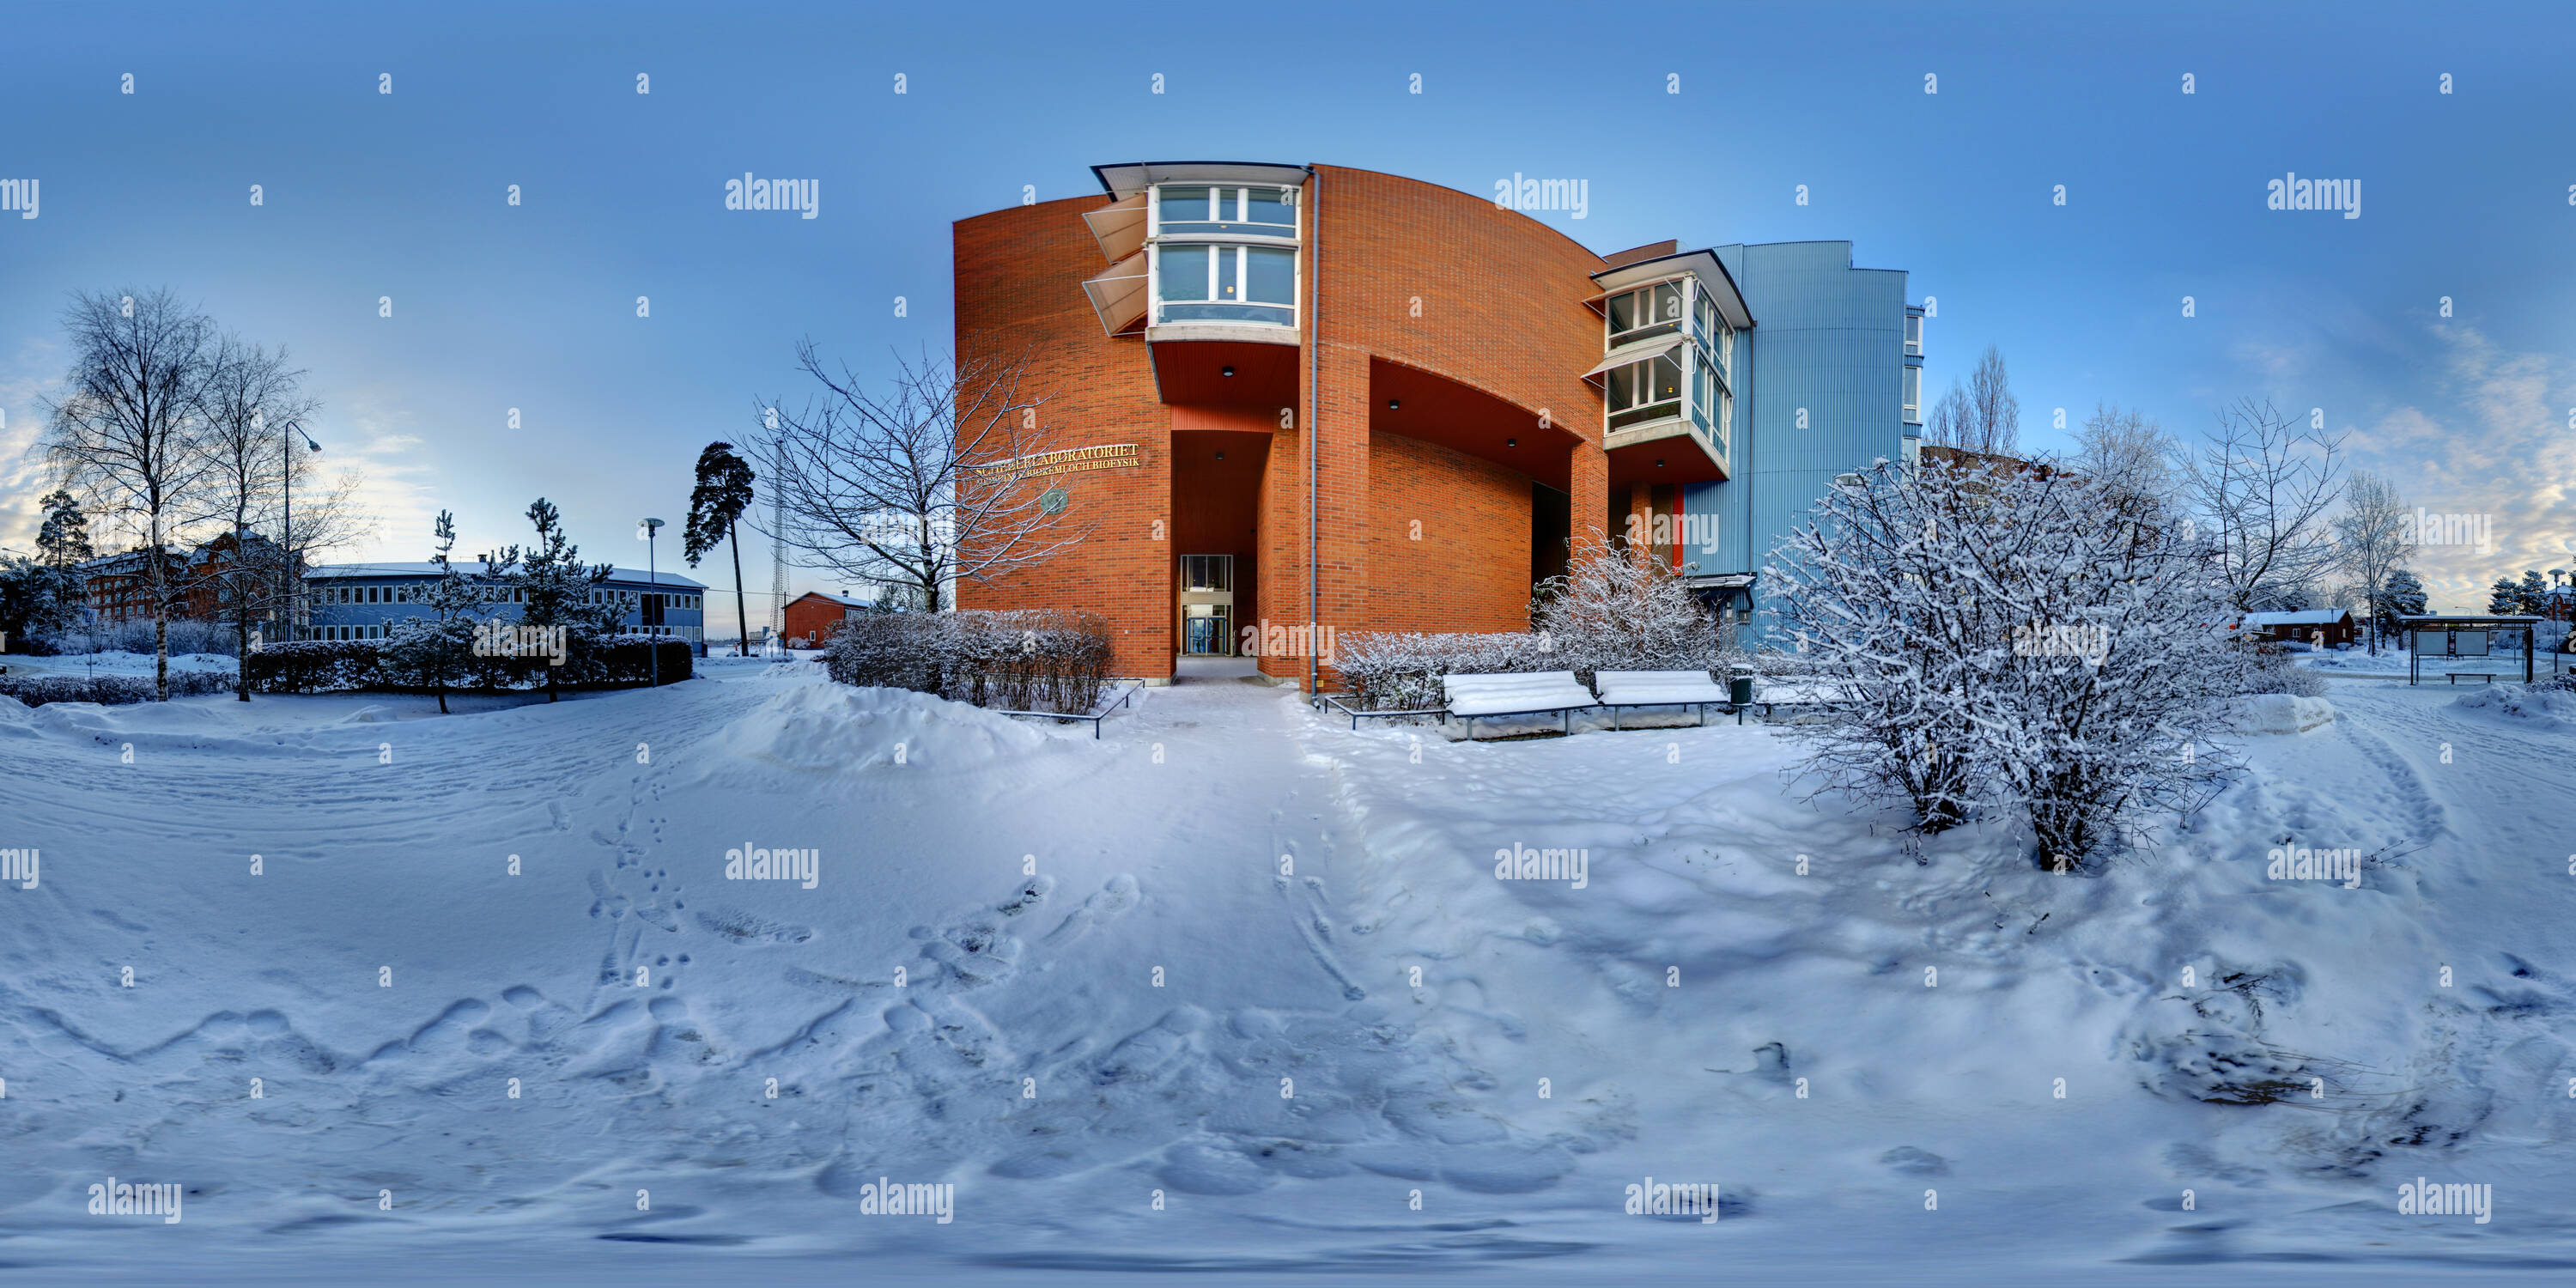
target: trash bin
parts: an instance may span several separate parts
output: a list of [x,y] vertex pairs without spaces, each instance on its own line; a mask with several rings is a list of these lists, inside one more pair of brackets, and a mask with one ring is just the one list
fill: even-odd
[[1739,726],[1743,723],[1744,711],[1753,702],[1754,678],[1749,676],[1736,676],[1731,678],[1729,683],[1730,701],[1738,718]]

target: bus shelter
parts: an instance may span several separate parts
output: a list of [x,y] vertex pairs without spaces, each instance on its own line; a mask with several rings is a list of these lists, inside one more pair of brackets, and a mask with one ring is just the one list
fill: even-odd
[[[2462,678],[2476,678],[2482,682],[2509,677],[2509,671],[2493,671],[2491,658],[2510,668],[2512,638],[2518,634],[2524,683],[2534,680],[2534,628],[2541,618],[2531,615],[2400,615],[2398,619],[2408,638],[2410,685],[2421,684],[2428,663],[2452,685]],[[2500,639],[2507,647],[2500,652],[2495,647]]]

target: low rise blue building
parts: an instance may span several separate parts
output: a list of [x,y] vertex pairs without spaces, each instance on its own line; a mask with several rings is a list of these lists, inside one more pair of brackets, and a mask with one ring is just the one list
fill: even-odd
[[[420,562],[325,565],[310,568],[305,579],[307,625],[299,631],[299,638],[321,640],[381,640],[402,620],[428,615],[426,588],[441,575],[436,564]],[[703,584],[677,574],[618,568],[590,592],[597,602],[618,605],[626,632],[673,637],[703,650]],[[512,621],[521,614],[517,602],[492,603],[479,617]],[[483,565],[460,560],[458,570],[473,578]]]
[[1848,240],[1722,246],[1713,250],[1759,324],[1738,334],[1732,385],[1735,410],[1728,479],[1687,485],[1682,498],[1684,576],[1750,646],[1761,643],[1765,602],[1760,572],[1772,549],[1795,527],[1807,521],[1837,475],[1865,470],[1880,459],[1912,464],[1921,435],[1924,308],[1909,303],[1906,271],[1854,268]]

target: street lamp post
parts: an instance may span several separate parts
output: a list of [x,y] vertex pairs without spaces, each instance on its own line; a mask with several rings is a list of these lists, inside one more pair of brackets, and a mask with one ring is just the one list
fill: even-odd
[[285,600],[285,625],[290,638],[300,638],[300,579],[295,568],[292,538],[292,453],[295,442],[301,438],[312,453],[317,454],[322,450],[304,431],[300,422],[290,420],[283,425],[286,432],[281,438],[284,458],[284,513],[282,524],[284,575],[288,584]]
[[[653,602],[658,606],[660,602],[658,591],[658,574],[655,551],[658,529],[665,524],[661,519],[648,517],[640,521],[641,534],[648,542],[648,582],[654,589],[651,593]],[[658,642],[647,646],[651,662],[651,674],[653,687],[658,687]]]

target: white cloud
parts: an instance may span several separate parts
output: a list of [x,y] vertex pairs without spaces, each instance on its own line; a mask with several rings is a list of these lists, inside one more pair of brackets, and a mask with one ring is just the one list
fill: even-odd
[[2346,443],[2356,465],[2392,479],[2409,505],[2431,512],[2490,515],[2493,547],[2421,546],[2410,561],[2438,610],[2483,611],[2487,587],[2497,576],[2576,565],[2576,514],[2567,505],[2571,480],[2576,480],[2576,431],[2568,428],[2570,398],[2552,396],[2551,389],[2569,390],[2568,371],[2546,355],[2505,351],[2471,327],[2455,327],[2434,333],[2443,348],[2437,399],[2431,407],[2399,406]]

